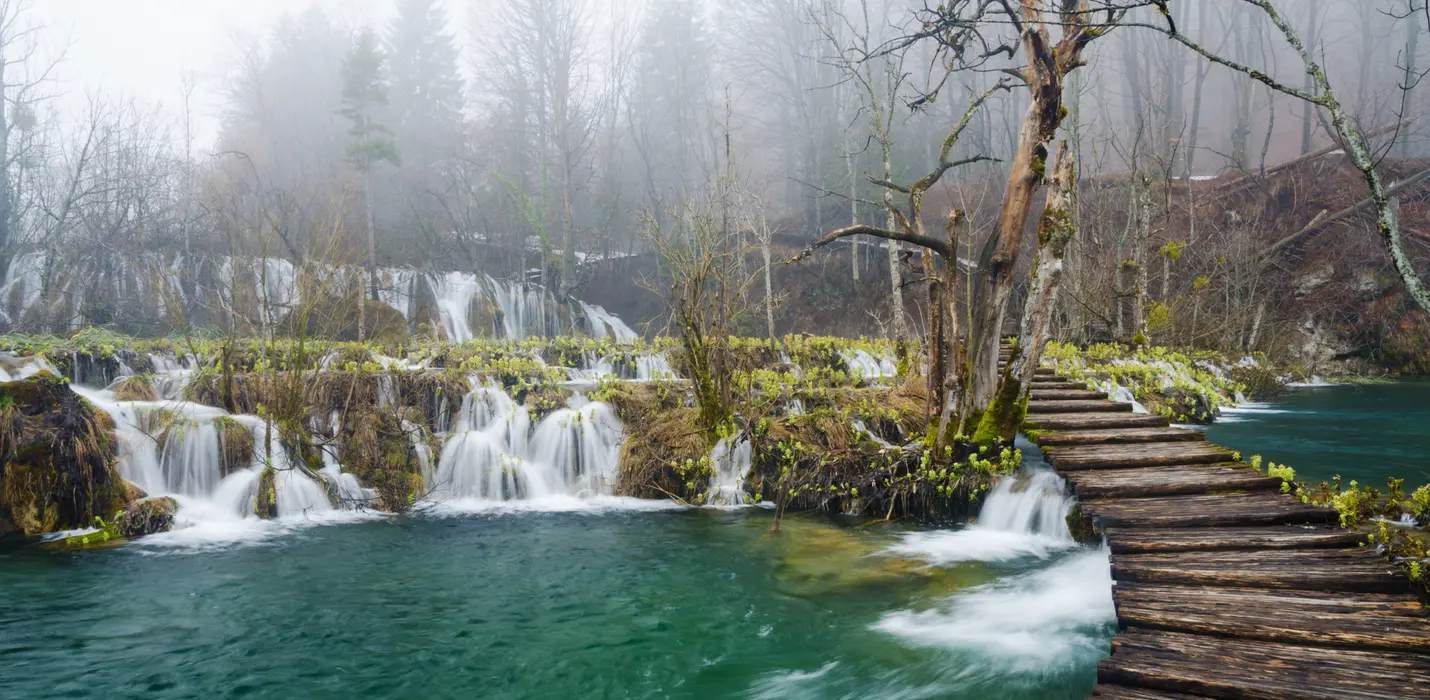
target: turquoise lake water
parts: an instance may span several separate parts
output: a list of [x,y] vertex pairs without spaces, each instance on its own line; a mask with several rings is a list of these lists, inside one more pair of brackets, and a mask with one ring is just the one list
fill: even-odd
[[1266,460],[1289,465],[1297,471],[1297,478],[1314,484],[1341,474],[1343,481],[1353,480],[1384,490],[1387,477],[1405,478],[1407,491],[1430,482],[1430,381],[1411,381],[1386,384],[1296,388],[1271,402],[1230,411],[1207,430],[1209,440],[1243,452],[1244,456],[1259,454]]
[[164,535],[104,552],[54,553],[31,548],[0,554],[0,698],[207,698],[1015,698],[1082,698],[1113,633],[1106,554],[1030,533],[926,530],[805,518],[788,519],[781,534],[769,535],[770,511],[659,508],[619,504],[547,513],[538,507],[364,520],[322,526],[289,521],[222,538],[205,532]]

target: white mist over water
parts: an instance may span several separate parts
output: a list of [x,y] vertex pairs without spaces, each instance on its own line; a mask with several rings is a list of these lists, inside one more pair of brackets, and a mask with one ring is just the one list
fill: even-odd
[[1105,654],[1107,628],[1115,621],[1108,550],[1082,548],[1069,534],[1066,518],[1073,504],[1062,479],[1037,457],[1037,447],[1019,440],[1026,459],[1021,473],[1001,479],[985,501],[977,523],[961,530],[906,534],[890,553],[921,560],[939,567],[977,565],[1014,568],[1012,573],[943,600],[928,609],[896,611],[883,616],[873,627],[917,646],[944,648],[991,657],[1016,672],[1037,672]]

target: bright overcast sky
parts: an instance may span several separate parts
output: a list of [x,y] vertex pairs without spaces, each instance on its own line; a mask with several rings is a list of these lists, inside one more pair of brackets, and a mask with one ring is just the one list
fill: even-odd
[[[45,47],[69,47],[60,71],[65,109],[78,109],[89,92],[122,95],[177,110],[182,101],[181,87],[185,74],[194,74],[199,83],[193,107],[201,141],[213,141],[222,104],[213,90],[214,77],[224,70],[239,37],[259,35],[286,11],[298,12],[310,5],[309,0],[33,0],[32,21],[45,27]],[[355,22],[386,22],[394,0],[320,0],[324,6]],[[456,9],[459,2],[451,0],[450,7]]]

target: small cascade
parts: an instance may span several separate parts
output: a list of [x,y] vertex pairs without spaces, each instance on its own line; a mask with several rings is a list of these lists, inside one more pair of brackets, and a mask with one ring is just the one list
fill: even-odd
[[584,367],[576,368],[567,368],[568,377],[575,383],[589,383],[611,378],[641,382],[679,379],[664,353],[641,354],[619,358],[615,355],[600,358],[593,352],[587,351],[583,358]]
[[1075,500],[1068,495],[1064,480],[1036,455],[1040,454],[1037,447],[1020,439],[1018,446],[1025,456],[1023,468],[1016,474],[1001,478],[985,500],[975,524],[960,530],[910,533],[892,551],[901,555],[917,557],[939,565],[971,561],[1007,561],[1028,557],[1044,558],[1057,551],[1075,548],[1077,544],[1070,534],[1066,520]]
[[872,381],[892,378],[897,375],[897,365],[893,358],[886,355],[877,358],[867,351],[860,349],[853,350],[840,350],[840,356],[853,374],[867,381]]
[[480,290],[480,283],[475,275],[453,272],[439,277],[435,276],[431,281],[436,300],[438,311],[449,340],[456,342],[465,342],[474,338],[474,332],[469,323],[469,313],[473,299]]
[[433,494],[437,501],[472,500],[492,502],[526,500],[554,496],[582,496],[612,494],[623,428],[610,406],[573,396],[567,408],[555,411],[533,426],[529,408],[516,402],[500,388],[478,387],[465,397],[437,465]]
[[722,438],[713,449],[709,457],[714,470],[706,501],[707,505],[718,506],[731,506],[746,505],[752,501],[744,489],[744,482],[752,464],[752,444],[747,440],[743,439],[731,444],[730,438]]
[[1083,549],[1071,538],[1066,519],[1075,501],[1068,496],[1064,481],[1043,461],[1037,448],[1020,438],[1018,445],[1025,457],[1019,474],[1002,478],[985,501],[977,523],[961,530],[909,533],[889,553],[922,560],[933,566],[974,566],[977,562],[996,563],[997,569],[1018,571],[936,602],[930,608],[901,610],[884,615],[873,627],[912,645],[956,650],[984,657],[1015,673],[1044,673],[1049,666],[1090,662],[1102,657],[1116,620],[1111,594],[1112,582],[1107,548]]
[[0,382],[16,381],[28,378],[42,371],[46,371],[58,375],[58,371],[44,359],[40,357],[32,357],[18,358],[6,353],[0,353]]
[[[98,391],[72,385],[75,391],[113,418],[119,449],[118,468],[120,475],[152,496],[172,496],[180,503],[180,526],[209,526],[258,518],[254,511],[261,475],[270,465],[275,472],[274,493],[279,518],[294,518],[325,514],[336,510],[324,485],[291,457],[280,442],[277,430],[269,431],[262,417],[228,414],[220,409],[184,401],[117,402],[112,391]],[[230,465],[231,472],[224,475],[222,435],[217,422],[220,418],[235,421],[249,430],[253,437],[252,458],[247,466]],[[325,449],[325,473],[345,496],[352,488],[356,503],[369,496],[351,475],[343,474],[335,461],[330,463]]]
[[580,306],[586,319],[587,328],[592,336],[599,339],[603,339],[609,337],[621,343],[630,343],[635,341],[638,335],[622,321],[599,306],[580,302]]

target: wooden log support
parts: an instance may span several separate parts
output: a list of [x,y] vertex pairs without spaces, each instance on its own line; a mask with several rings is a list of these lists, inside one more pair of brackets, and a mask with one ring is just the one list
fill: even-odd
[[1102,445],[1177,442],[1206,442],[1205,433],[1194,430],[1167,428],[1125,428],[1121,429],[1077,430],[1052,432],[1039,436],[1038,443],[1044,447],[1059,447],[1085,445]]
[[1236,452],[1205,443],[1158,443],[1143,445],[1105,445],[1060,447],[1047,449],[1049,462],[1060,471],[1069,471],[1103,469],[1117,469],[1194,464],[1208,464],[1235,461]]
[[1113,640],[1113,655],[1099,664],[1098,682],[1193,694],[1217,698],[1247,698],[1263,700],[1335,700],[1377,698],[1430,698],[1430,658],[1425,655],[1322,648],[1149,630],[1129,630]]
[[1073,471],[1067,473],[1066,478],[1080,499],[1104,498],[1153,497],[1204,494],[1214,491],[1275,491],[1281,489],[1282,479],[1267,476],[1243,464],[1216,464],[1212,465],[1181,465],[1132,469]]

